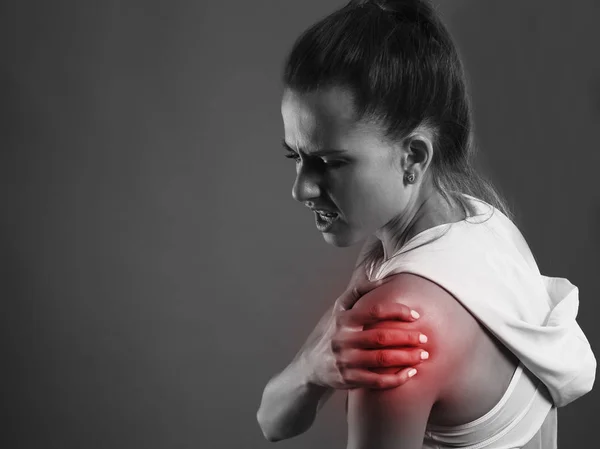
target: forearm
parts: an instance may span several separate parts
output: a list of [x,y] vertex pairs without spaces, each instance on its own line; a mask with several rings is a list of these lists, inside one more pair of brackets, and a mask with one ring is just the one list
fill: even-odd
[[296,359],[282,371],[272,378],[265,387],[259,409],[257,413],[257,420],[266,438],[270,441],[278,441],[296,436],[308,430],[313,423],[319,408],[319,402],[325,399],[333,393],[332,389],[311,383],[308,379],[308,375],[300,360]]
[[[295,358],[283,371],[272,378],[265,387],[259,409],[257,413],[257,420],[266,438],[271,441],[277,441],[297,436],[310,428],[320,408],[334,392],[333,388],[322,387],[311,382],[308,370],[303,363],[301,354],[310,349],[321,337],[324,328],[334,310],[333,304],[325,313]],[[371,237],[365,241],[359,255],[359,259],[363,257],[375,237]],[[355,269],[351,277],[350,286],[363,275],[363,271]]]

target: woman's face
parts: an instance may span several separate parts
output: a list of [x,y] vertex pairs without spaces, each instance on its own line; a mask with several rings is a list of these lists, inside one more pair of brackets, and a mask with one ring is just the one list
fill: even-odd
[[289,89],[284,90],[281,108],[285,132],[285,145],[290,148],[290,156],[296,165],[296,177],[292,192],[294,199],[314,209],[322,209],[338,214],[333,221],[322,218],[314,211],[316,225],[328,243],[342,247],[353,245],[382,228],[391,220],[403,212],[409,203],[399,162],[402,149],[398,146],[393,146],[385,141],[380,131],[371,125],[357,123],[353,120],[352,97],[348,92],[340,88],[333,88],[326,91],[299,94]]

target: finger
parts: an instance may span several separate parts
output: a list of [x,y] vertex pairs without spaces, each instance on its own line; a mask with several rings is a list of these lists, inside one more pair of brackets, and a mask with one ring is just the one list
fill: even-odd
[[379,329],[373,329],[356,332],[350,332],[344,333],[340,340],[339,344],[348,348],[369,349],[374,349],[393,346],[418,346],[428,341],[425,335],[418,331],[399,329],[381,328]]
[[417,369],[412,367],[401,369],[395,374],[379,374],[364,370],[352,370],[347,372],[345,379],[350,388],[388,389],[398,387],[404,384],[417,373]]
[[349,350],[345,351],[338,361],[339,367],[343,369],[354,368],[377,368],[402,367],[416,365],[429,358],[429,353],[421,349],[390,349],[368,350]]
[[419,314],[406,305],[399,303],[385,302],[387,303],[375,303],[367,307],[356,309],[346,310],[338,315],[338,325],[355,326],[373,324],[380,321],[391,320],[396,320],[412,322],[419,318]]

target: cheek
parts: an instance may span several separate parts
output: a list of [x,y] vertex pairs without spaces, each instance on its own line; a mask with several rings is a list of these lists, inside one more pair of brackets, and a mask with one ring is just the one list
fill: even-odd
[[394,189],[398,188],[394,185],[385,184],[373,177],[355,176],[354,177],[346,179],[336,185],[334,200],[344,215],[348,223],[353,226],[360,227],[375,227],[379,226],[381,221],[389,219],[389,215],[398,209],[395,206],[396,196]]
[[374,216],[387,216],[391,213],[398,211],[398,205],[402,200],[402,185],[399,185],[395,176],[392,176],[388,173],[383,172],[381,173],[375,173],[361,179],[347,189],[352,192],[352,199],[357,205],[363,213],[368,213]]
[[332,194],[334,191],[336,202],[349,219],[355,214],[363,215],[368,212],[370,203],[378,199],[373,195],[375,194],[373,183],[361,173],[353,173],[348,176],[340,177],[332,188]]

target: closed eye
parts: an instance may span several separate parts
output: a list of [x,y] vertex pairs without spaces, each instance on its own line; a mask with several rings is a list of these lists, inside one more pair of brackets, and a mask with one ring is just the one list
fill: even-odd
[[289,152],[285,154],[285,156],[286,158],[293,159],[297,162],[300,160],[299,156],[295,153],[293,152]]

